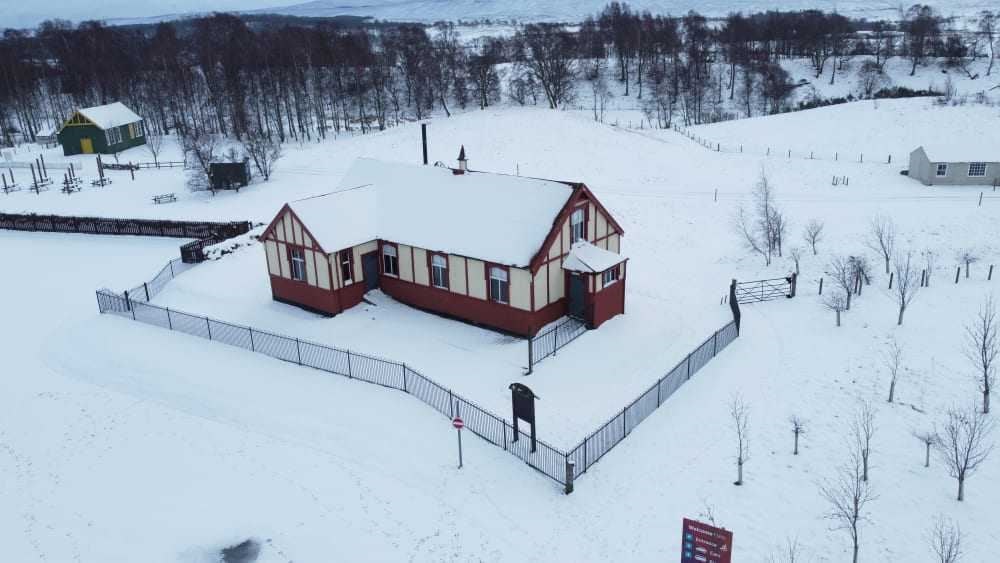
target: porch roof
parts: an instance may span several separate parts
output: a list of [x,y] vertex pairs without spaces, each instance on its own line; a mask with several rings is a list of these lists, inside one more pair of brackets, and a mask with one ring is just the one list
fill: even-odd
[[600,248],[586,241],[580,241],[573,244],[562,266],[565,270],[584,273],[601,273],[625,261],[627,257],[623,255]]

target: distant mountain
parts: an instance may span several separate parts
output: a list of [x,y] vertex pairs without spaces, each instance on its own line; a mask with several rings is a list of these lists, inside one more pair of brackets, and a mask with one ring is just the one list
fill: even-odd
[[[380,19],[431,22],[441,20],[477,20],[560,21],[575,22],[601,10],[611,0],[312,0],[308,2],[289,6],[261,9],[254,12],[266,12],[307,17],[329,17],[339,15],[369,16]],[[838,12],[852,17],[883,18],[895,19],[899,16],[899,6],[907,6],[916,1],[865,0],[628,0],[628,4],[637,11],[648,10],[653,13],[680,15],[692,10],[708,16],[722,16],[739,10],[745,13],[775,10],[819,9]],[[923,2],[936,8],[944,15],[971,15],[996,5],[989,0],[930,0]]]
[[[63,18],[75,21],[86,19],[102,19],[113,25],[139,25],[187,18],[214,11],[225,11],[249,14],[275,14],[304,17],[356,16],[398,21],[432,22],[442,20],[557,21],[576,22],[601,10],[610,0],[317,0],[282,6],[274,6],[288,0],[142,0],[106,0],[96,3],[85,0],[60,0],[58,8],[48,8],[51,3],[18,3],[5,13],[3,25],[34,26],[44,19]],[[838,12],[852,17],[883,18],[898,18],[900,6],[908,6],[918,0],[626,0],[636,11],[648,10],[655,14],[681,15],[692,9],[706,16],[722,16],[735,11],[746,13],[770,10],[818,9]],[[996,9],[994,0],[921,0],[946,15],[974,15],[984,9]]]

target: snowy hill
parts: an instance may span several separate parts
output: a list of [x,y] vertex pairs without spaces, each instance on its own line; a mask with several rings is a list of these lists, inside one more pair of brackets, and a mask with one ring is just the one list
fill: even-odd
[[[431,22],[439,20],[467,20],[490,19],[498,20],[576,22],[603,9],[608,2],[604,0],[560,0],[548,1],[526,0],[313,0],[309,2],[281,7],[269,7],[259,11],[301,16],[326,16],[343,15],[372,16],[380,19]],[[681,15],[693,9],[706,16],[724,16],[731,12],[740,11],[745,13],[779,10],[817,9],[837,12],[854,17],[895,19],[899,13],[899,5],[892,2],[868,2],[860,0],[636,0],[627,3],[636,11],[648,10],[653,13]],[[990,3],[982,0],[933,1],[927,2],[946,15],[969,15],[994,6]]]
[[[424,22],[491,19],[505,21],[515,20],[520,22],[543,21],[577,22],[600,11],[609,2],[602,0],[316,0],[302,3],[281,4],[271,0],[154,0],[138,3],[127,0],[110,0],[97,5],[79,0],[68,0],[59,3],[58,10],[43,10],[31,4],[20,4],[5,12],[5,25],[33,26],[45,19],[59,18],[79,21],[98,18],[117,24],[153,23],[163,20],[180,19],[195,14],[216,11],[239,11],[249,13],[271,13],[306,17],[367,16],[387,20]],[[635,0],[628,3],[637,11],[648,10],[653,13],[681,15],[693,9],[706,16],[723,16],[736,11],[746,13],[773,10],[817,9],[838,12],[853,17],[873,19],[897,19],[901,3],[888,1],[870,2],[859,0]],[[983,0],[930,0],[924,3],[932,6],[945,16],[965,16],[974,15],[985,9],[994,9],[996,4]]]
[[[163,304],[404,360],[500,413],[509,413],[509,382],[525,381],[539,392],[539,436],[570,443],[610,415],[729,313],[718,301],[729,280],[782,276],[794,267],[787,255],[769,267],[741,246],[730,222],[764,168],[776,188],[778,203],[792,221],[791,244],[801,245],[800,229],[812,217],[827,222],[818,255],[804,256],[798,298],[744,307],[744,334],[580,479],[572,496],[501,450],[467,435],[464,469],[455,468],[455,432],[447,421],[407,395],[286,364],[215,343],[96,313],[94,287],[124,288],[145,279],[176,251],[178,240],[0,232],[0,243],[18,272],[0,278],[10,322],[0,324],[6,382],[0,405],[0,529],[10,530],[3,559],[15,561],[155,561],[190,563],[213,561],[213,550],[256,536],[263,546],[260,563],[343,560],[402,561],[663,561],[677,557],[681,517],[708,517],[735,531],[737,563],[767,561],[788,538],[799,538],[801,560],[831,563],[849,559],[850,540],[823,516],[830,510],[818,490],[847,458],[848,429],[860,401],[871,401],[878,417],[871,480],[877,496],[863,525],[861,560],[906,563],[931,562],[926,530],[939,513],[957,520],[966,534],[966,562],[988,562],[1000,546],[993,513],[1000,500],[1000,457],[995,453],[970,480],[962,504],[939,458],[923,468],[923,446],[910,433],[940,424],[948,407],[971,405],[978,390],[961,350],[964,326],[1000,280],[986,281],[986,266],[1000,261],[1000,200],[990,192],[978,208],[979,188],[922,186],[897,173],[906,164],[796,159],[710,151],[674,132],[627,129],[596,123],[581,112],[501,108],[430,120],[430,160],[450,161],[464,141],[472,168],[585,181],[624,224],[624,250],[630,257],[627,313],[571,344],[526,379],[519,374],[523,355],[506,352],[525,343],[382,301],[325,319],[272,301],[259,245],[183,273],[157,299]],[[283,201],[328,190],[358,155],[418,161],[420,129],[413,123],[379,133],[287,147],[271,181],[215,197],[186,193],[180,169],[141,170],[134,181],[118,172],[113,185],[74,194],[21,192],[0,197],[0,208],[19,211],[267,220]],[[926,130],[944,139],[995,139],[995,107],[939,107],[924,98],[880,103],[865,102],[704,127],[702,133],[752,144],[777,139],[834,148],[907,147]],[[869,253],[863,239],[876,212],[895,218],[900,248],[935,251],[938,261],[931,286],[919,292],[902,327],[896,327],[893,296],[879,267],[839,329],[817,295],[817,282],[833,254]],[[728,404],[736,392],[751,406],[751,455],[744,487],[736,487]],[[905,346],[905,370],[892,405],[885,401],[888,377],[882,358],[889,337]],[[953,284],[957,252],[972,248],[981,258],[968,281]],[[800,456],[791,455],[791,414],[809,421]],[[150,194],[177,191],[177,203],[154,206]],[[851,185],[831,186],[830,177],[847,175]]]

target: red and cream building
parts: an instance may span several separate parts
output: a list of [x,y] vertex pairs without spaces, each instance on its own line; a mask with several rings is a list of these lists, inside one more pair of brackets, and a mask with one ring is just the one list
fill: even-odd
[[286,203],[262,234],[273,299],[332,316],[361,302],[365,293],[378,288],[396,300],[424,310],[519,335],[532,336],[552,321],[567,315],[579,316],[593,328],[624,311],[626,260],[619,252],[623,229],[584,184],[470,171],[462,160],[458,169],[357,159],[334,192]]

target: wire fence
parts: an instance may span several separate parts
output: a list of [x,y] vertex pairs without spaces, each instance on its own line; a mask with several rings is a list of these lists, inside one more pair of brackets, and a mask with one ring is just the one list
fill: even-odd
[[674,125],[673,130],[707,149],[717,152],[747,154],[778,157],[787,159],[820,160],[839,162],[872,163],[890,164],[897,163],[908,164],[908,154],[900,154],[884,153],[844,152],[825,150],[821,151],[798,148],[745,145],[740,143],[723,143],[705,138],[679,125]]
[[149,302],[177,275],[195,266],[174,258],[154,278],[121,294],[105,289],[95,292],[101,314],[111,314],[147,324],[234,346],[287,362],[401,391],[411,395],[450,419],[460,414],[469,431],[512,454],[542,474],[562,485],[567,493],[572,492],[574,481],[623,439],[698,371],[738,336],[737,323],[731,322],[716,332],[644,393],[570,451],[566,452],[538,439],[533,449],[530,434],[515,430],[510,422],[423,375],[404,363],[322,344],[156,305]]

